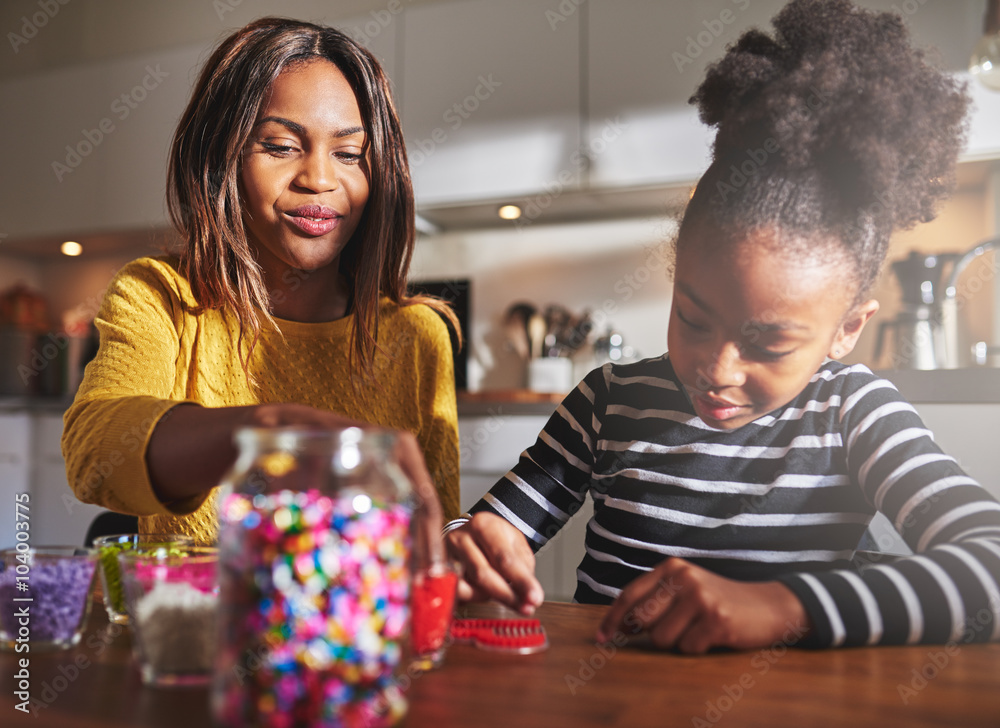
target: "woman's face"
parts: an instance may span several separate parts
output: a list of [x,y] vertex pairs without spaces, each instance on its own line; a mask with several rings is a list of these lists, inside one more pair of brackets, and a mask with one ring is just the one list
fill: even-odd
[[803,390],[827,356],[835,359],[851,352],[863,327],[879,307],[875,300],[851,307],[856,291],[849,265],[833,247],[801,261],[780,246],[773,230],[759,232],[738,240],[717,243],[719,232],[699,224],[678,244],[674,291],[668,331],[669,358],[699,417],[712,428],[734,430],[787,404]]
[[245,223],[251,243],[265,272],[275,281],[289,269],[312,272],[329,267],[336,273],[338,259],[360,222],[370,192],[364,153],[365,131],[355,94],[341,71],[327,60],[317,60],[285,69],[274,82],[244,150],[240,181]]

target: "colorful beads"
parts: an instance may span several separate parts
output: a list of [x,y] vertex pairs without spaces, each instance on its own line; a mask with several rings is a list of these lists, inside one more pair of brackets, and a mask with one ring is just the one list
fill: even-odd
[[[26,591],[17,590],[16,572],[13,561],[0,574],[0,638],[11,643],[19,633],[19,625],[24,624],[19,617],[26,606],[29,617],[30,641],[38,647],[45,645],[68,647],[78,642],[97,560],[91,555],[77,556],[68,555],[64,557],[33,557]],[[30,598],[30,602],[14,600]]]
[[224,725],[291,726],[374,726],[395,724],[405,712],[405,700],[392,678],[401,658],[401,644],[408,623],[409,507],[380,501],[351,489],[333,497],[314,491],[285,491],[264,495],[230,494],[221,505],[223,528],[220,563],[224,602],[222,655],[217,667],[214,710]]

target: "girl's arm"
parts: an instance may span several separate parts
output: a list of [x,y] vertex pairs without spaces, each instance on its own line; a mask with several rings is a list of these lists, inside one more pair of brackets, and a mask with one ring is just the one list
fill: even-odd
[[822,646],[889,644],[980,642],[1000,639],[1000,504],[938,447],[915,411],[887,381],[873,377],[864,387],[844,394],[841,415],[849,472],[873,505],[887,516],[916,554],[889,563],[864,565],[860,572],[840,571],[792,575],[781,580],[800,598],[815,627],[814,642]]
[[563,401],[544,427],[535,443],[524,452],[516,466],[471,508],[471,515],[450,523],[446,538],[451,554],[463,563],[466,572],[458,595],[464,599],[494,599],[527,613],[543,599],[541,588],[534,576],[534,553],[548,542],[583,504],[590,481],[606,396],[610,369],[606,367],[591,372]]
[[669,558],[628,585],[615,601],[598,630],[598,640],[647,631],[654,645],[701,653],[715,646],[749,649],[778,643],[820,646],[988,641],[1000,639],[1000,504],[937,447],[915,411],[889,383],[864,370],[839,380],[857,382],[838,394],[840,431],[851,479],[862,488],[872,504],[888,516],[917,554],[888,563],[871,563],[859,569],[792,573],[770,582],[740,582],[724,578],[679,558]]

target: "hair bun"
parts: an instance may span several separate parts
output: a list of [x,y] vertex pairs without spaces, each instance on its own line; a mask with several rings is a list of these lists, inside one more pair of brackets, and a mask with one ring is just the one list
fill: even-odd
[[884,206],[894,229],[934,218],[936,205],[952,189],[954,164],[963,145],[968,101],[962,84],[926,63],[923,51],[912,47],[906,26],[898,15],[864,10],[845,0],[793,0],[774,18],[774,37],[755,29],[745,33],[709,71],[690,102],[698,104],[701,120],[718,128],[713,152],[717,160],[743,154],[770,139],[778,143],[774,163],[787,172],[815,169],[833,184],[844,204],[860,210],[879,202]]

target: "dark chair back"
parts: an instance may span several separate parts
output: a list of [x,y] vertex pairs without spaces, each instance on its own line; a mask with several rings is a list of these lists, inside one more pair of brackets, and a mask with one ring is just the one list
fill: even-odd
[[138,533],[138,517],[109,511],[104,511],[96,516],[91,523],[85,537],[84,546],[91,547],[95,539],[101,536],[108,535]]

